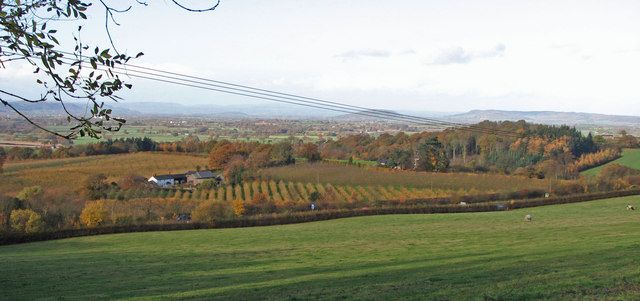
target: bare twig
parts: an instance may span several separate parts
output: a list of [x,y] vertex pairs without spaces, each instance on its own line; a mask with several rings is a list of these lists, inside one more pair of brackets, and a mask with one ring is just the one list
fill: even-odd
[[203,12],[212,11],[216,9],[220,3],[220,0],[217,0],[215,4],[212,6],[208,8],[202,9],[196,9],[190,8],[181,4],[176,0],[172,0],[173,3],[179,7],[185,10],[192,12]]

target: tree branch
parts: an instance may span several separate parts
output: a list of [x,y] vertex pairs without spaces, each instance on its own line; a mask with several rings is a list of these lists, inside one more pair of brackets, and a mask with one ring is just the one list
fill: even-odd
[[17,109],[10,103],[1,98],[0,99],[0,103],[10,108],[16,113],[19,115],[29,123],[38,128],[46,132],[65,139],[71,139],[73,134],[73,133],[67,135],[63,135],[59,133],[48,129],[33,121],[27,116],[21,112]]
[[181,4],[176,0],[172,0],[173,3],[179,7],[185,10],[192,12],[203,12],[212,11],[216,9],[220,3],[220,0],[217,0],[215,4],[215,5],[212,6],[208,8],[202,9],[196,9],[190,8]]

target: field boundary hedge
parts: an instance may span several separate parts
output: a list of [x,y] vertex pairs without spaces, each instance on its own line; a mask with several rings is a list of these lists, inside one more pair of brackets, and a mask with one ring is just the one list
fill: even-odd
[[161,224],[148,224],[104,227],[60,230],[56,231],[30,234],[18,233],[3,233],[0,237],[0,245],[14,244],[50,240],[94,235],[141,232],[233,228],[291,224],[361,216],[401,214],[465,213],[476,212],[502,211],[541,206],[573,203],[636,195],[640,195],[640,189],[572,195],[559,197],[487,202],[481,203],[471,203],[466,205],[452,204],[420,205],[372,208],[325,210],[300,212],[284,214],[271,214],[251,216],[239,219],[223,220],[212,223],[183,223]]

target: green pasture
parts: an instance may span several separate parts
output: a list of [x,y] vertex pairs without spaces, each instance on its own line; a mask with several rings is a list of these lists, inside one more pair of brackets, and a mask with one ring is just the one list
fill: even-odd
[[[0,247],[0,300],[66,299],[89,300],[106,299],[159,300],[176,299],[219,300],[306,300],[310,299],[353,300],[408,300],[427,299],[450,300],[519,300],[542,299],[579,300],[587,299],[640,300],[640,212],[624,210],[628,203],[640,206],[640,197],[627,197],[574,204],[540,207],[504,212],[453,214],[372,216],[290,225],[248,228],[119,234],[77,238]],[[522,221],[526,213],[533,216],[533,222]]]

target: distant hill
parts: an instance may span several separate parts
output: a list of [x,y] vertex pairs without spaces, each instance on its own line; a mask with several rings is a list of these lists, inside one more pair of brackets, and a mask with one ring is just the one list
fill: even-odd
[[[273,104],[267,103],[258,105],[252,104],[223,105],[219,104],[201,104],[185,105],[177,103],[163,102],[140,102],[122,101],[117,103],[110,101],[105,103],[105,107],[112,108],[115,116],[182,116],[226,118],[284,118],[323,119],[327,118],[337,121],[392,121],[394,119],[367,115],[380,115],[380,112],[393,113],[398,113],[390,110],[364,110],[357,114],[342,114],[338,112],[306,108],[290,105]],[[449,114],[433,112],[402,112],[413,116],[428,117],[446,121],[469,123],[477,123],[485,120],[498,121],[513,121],[524,120],[528,122],[557,125],[561,124],[627,127],[638,127],[640,123],[640,116],[626,116],[571,112],[538,111],[473,110],[466,113]],[[65,116],[63,109],[58,102],[31,103],[21,102],[12,102],[18,109],[32,116]],[[66,107],[70,112],[80,115],[89,110],[84,103],[74,102],[67,102]],[[0,105],[0,114],[14,114],[10,108]]]
[[[12,102],[11,104],[18,110],[31,116],[67,116],[61,104],[53,101],[48,101],[46,102],[35,103],[19,102]],[[83,104],[76,102],[65,102],[66,109],[71,113],[75,115],[82,115],[91,110],[91,105]],[[124,108],[119,108],[117,112],[115,112],[114,116],[123,116],[140,115],[141,113],[136,111]],[[11,108],[0,105],[0,113],[7,114],[16,114]],[[105,107],[109,108],[113,108],[113,104],[105,104]]]
[[[303,116],[309,116],[307,111],[294,111],[299,110],[297,107],[293,110],[286,107],[265,105],[261,106],[240,105],[232,106],[208,105],[184,105],[176,103],[158,102],[134,102],[122,101],[117,103],[109,101],[105,103],[105,107],[113,109],[115,116],[191,116],[196,117],[201,116],[223,118],[280,117]],[[32,116],[66,116],[64,111],[60,103],[52,102],[35,103],[17,102],[11,102],[17,109]],[[64,104],[71,113],[81,115],[87,110],[91,110],[91,106],[87,109],[85,103],[73,102],[68,102]],[[15,114],[10,108],[0,105],[0,114]]]
[[640,125],[640,116],[632,116],[610,115],[589,113],[571,112],[539,111],[513,111],[491,110],[473,110],[466,113],[451,115],[446,118],[452,121],[470,123],[477,123],[485,120],[496,121],[513,121],[524,120],[528,122],[557,125],[561,124],[574,125],[599,125],[622,126],[636,126]]

